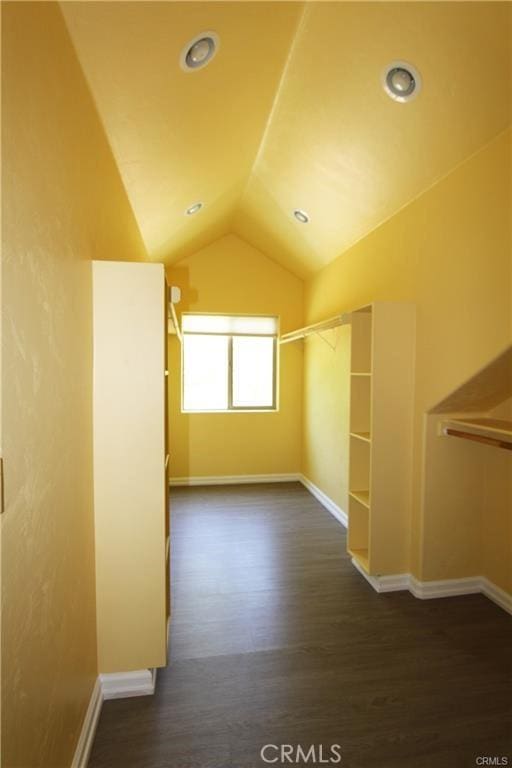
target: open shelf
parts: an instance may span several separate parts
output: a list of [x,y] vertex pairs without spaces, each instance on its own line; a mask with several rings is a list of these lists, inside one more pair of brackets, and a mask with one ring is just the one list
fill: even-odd
[[366,503],[362,501],[358,493],[349,493],[349,504],[348,517],[349,521],[348,532],[348,544],[347,548],[350,554],[355,557],[364,569],[369,573],[369,509]]
[[447,436],[451,436],[482,443],[496,447],[512,450],[512,421],[477,417],[459,417],[446,419],[442,423],[442,433]]
[[371,429],[371,378],[367,376],[353,378],[351,382],[350,401],[350,433],[357,436],[369,434]]
[[371,375],[372,363],[372,307],[366,307],[361,310],[356,311],[352,313],[351,324],[351,335],[352,339],[351,356],[351,369],[352,375]]
[[349,554],[353,557],[366,572],[369,573],[369,560],[368,549],[353,549],[349,548],[348,550]]
[[357,492],[361,489],[366,489],[370,488],[370,467],[371,443],[366,440],[362,440],[357,437],[352,436],[350,439],[350,456],[349,479],[349,490],[353,489]]
[[355,490],[353,491],[349,491],[349,495],[353,498],[357,500],[357,501],[368,509],[370,508],[370,495],[368,490]]
[[349,436],[354,437],[367,442],[371,442],[371,439],[370,432],[351,432]]

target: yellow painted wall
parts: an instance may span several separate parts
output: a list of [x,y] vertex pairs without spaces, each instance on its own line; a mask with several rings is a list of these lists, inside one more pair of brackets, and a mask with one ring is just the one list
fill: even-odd
[[2,7],[3,91],[3,302],[3,417],[6,511],[3,517],[2,764],[6,768],[69,768],[96,674],[96,658],[91,433],[91,258],[145,258],[144,250],[108,146],[64,26],[57,3],[3,3]]
[[[473,530],[447,528],[445,519],[433,509],[427,522],[430,532],[428,542],[422,542],[423,527],[421,498],[422,484],[424,412],[497,355],[511,340],[511,133],[509,129],[373,232],[331,263],[305,285],[305,315],[309,323],[376,300],[413,301],[417,307],[417,333],[413,496],[410,568],[417,576],[430,579],[476,574],[473,556],[465,557],[472,546]],[[318,338],[305,344],[305,376],[303,473],[346,510],[346,428],[349,345],[347,335],[338,352],[329,354]],[[456,555],[448,574],[436,554],[440,542],[444,548],[465,553],[459,561]],[[331,420],[328,405],[333,390],[339,391],[341,399]],[[319,446],[336,445],[336,453],[319,452]]]
[[348,513],[348,466],[349,444],[349,400],[348,395],[350,363],[350,326],[346,325],[322,334],[323,338],[313,334],[304,341],[304,415],[303,470],[305,475],[344,510]]
[[[281,348],[279,411],[274,413],[238,413],[182,414],[180,400],[180,346],[176,337],[170,336],[169,346],[170,390],[169,410],[170,428],[170,465],[172,477],[296,473],[300,471],[302,417],[302,352],[300,344],[287,344]],[[302,326],[303,284],[300,280],[234,235],[228,235],[167,270],[168,282],[182,287],[182,300],[178,307],[180,311],[213,312],[280,315],[282,333]]]

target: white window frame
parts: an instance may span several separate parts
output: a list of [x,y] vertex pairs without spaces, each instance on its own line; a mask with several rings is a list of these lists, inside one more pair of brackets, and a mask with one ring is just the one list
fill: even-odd
[[[181,314],[208,317],[214,316],[243,317],[273,317],[276,321],[276,331],[274,335],[268,334],[246,333],[231,333],[213,332],[209,333],[202,331],[182,331],[183,341],[181,348],[181,412],[185,414],[202,413],[217,413],[221,414],[247,412],[278,412],[277,398],[278,386],[278,342],[280,317],[272,315],[229,313],[212,313],[190,312]],[[184,351],[185,345],[184,340],[186,335],[217,336],[228,337],[228,379],[227,383],[228,393],[228,407],[224,409],[184,409],[185,374],[184,361]],[[233,341],[234,337],[261,337],[273,339],[272,403],[272,405],[258,406],[237,406],[233,404]]]

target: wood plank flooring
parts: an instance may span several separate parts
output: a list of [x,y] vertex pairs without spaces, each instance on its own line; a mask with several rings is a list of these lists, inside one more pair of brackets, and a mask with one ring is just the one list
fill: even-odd
[[[171,636],[171,664],[158,674],[156,696],[105,702],[88,768],[257,768],[267,765],[259,755],[264,744],[324,745],[323,760],[328,758],[330,745],[340,744],[341,768],[471,768],[479,756],[506,757],[512,766],[511,663],[512,621],[506,613],[480,595],[420,602],[408,593],[376,594],[352,566],[345,552],[345,531],[300,484],[266,485],[173,489],[171,501],[173,618]],[[323,765],[317,749],[316,762],[293,759],[293,765]],[[289,765],[287,758],[271,765]]]

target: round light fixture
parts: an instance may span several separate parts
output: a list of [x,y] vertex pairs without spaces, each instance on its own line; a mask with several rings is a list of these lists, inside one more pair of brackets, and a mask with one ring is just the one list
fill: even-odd
[[304,211],[300,209],[296,209],[292,212],[297,221],[304,224],[308,223],[310,219],[309,220],[309,215]]
[[410,101],[417,96],[421,89],[422,82],[420,74],[417,69],[407,62],[401,61],[395,61],[390,64],[383,73],[382,80],[382,84],[387,94],[394,100],[400,103],[404,103]]
[[201,68],[207,65],[212,59],[216,53],[219,47],[219,40],[218,35],[214,32],[209,31],[201,33],[193,38],[183,49],[180,55],[180,66],[185,71],[193,71]]
[[203,202],[196,202],[188,208],[186,209],[185,213],[190,216],[195,214],[201,210],[203,206]]

